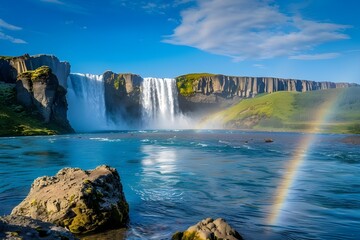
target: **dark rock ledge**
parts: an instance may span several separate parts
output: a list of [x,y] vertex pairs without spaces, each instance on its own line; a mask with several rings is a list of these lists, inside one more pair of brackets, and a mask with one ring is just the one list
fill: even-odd
[[27,217],[23,216],[14,215],[10,215],[5,217],[0,217],[0,239],[4,239],[15,240],[19,239],[26,240],[42,239],[45,240],[70,240],[77,239],[69,231],[63,228],[50,223],[47,223]]

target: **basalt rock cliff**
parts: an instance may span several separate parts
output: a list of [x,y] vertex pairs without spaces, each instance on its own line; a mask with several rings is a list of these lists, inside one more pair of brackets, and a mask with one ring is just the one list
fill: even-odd
[[51,69],[45,65],[33,71],[27,71],[18,75],[16,83],[16,100],[27,109],[31,110],[35,110],[39,112],[43,118],[45,124],[52,122],[68,130],[68,132],[73,132],[67,118],[67,112],[66,89],[59,84],[57,77],[53,74]]
[[133,121],[136,119],[140,119],[141,115],[141,101],[140,92],[141,84],[143,79],[139,75],[131,74],[118,74],[110,71],[106,71],[103,75],[104,83],[104,91],[106,111],[111,118],[116,121],[119,116],[124,120]]
[[67,89],[67,78],[70,73],[70,64],[67,62],[62,62],[56,57],[52,55],[38,55],[30,56],[29,54],[25,54],[25,55],[17,57],[2,57],[0,60],[0,81],[11,83],[15,83],[18,75],[24,72],[34,70],[42,66],[47,66],[52,69],[52,71],[56,76],[58,80],[60,85]]
[[304,92],[324,89],[337,88],[343,88],[352,86],[357,84],[346,83],[318,82],[305,80],[287,79],[267,77],[243,77],[208,74],[189,74],[177,77],[177,84],[179,91],[179,100],[180,108],[185,111],[192,111],[199,108],[199,107],[204,108],[226,103],[230,103],[240,98],[250,98],[262,93],[270,93],[280,91],[291,91]]

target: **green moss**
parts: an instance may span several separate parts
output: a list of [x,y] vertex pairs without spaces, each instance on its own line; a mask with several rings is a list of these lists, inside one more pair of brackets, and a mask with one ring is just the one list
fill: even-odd
[[206,77],[214,76],[214,74],[204,73],[192,73],[194,74],[189,74],[180,76],[176,78],[176,81],[178,89],[180,94],[184,96],[190,96],[194,94],[194,86],[195,88],[198,82],[201,78]]
[[74,201],[75,197],[75,195],[71,195],[69,201],[71,203]]
[[117,90],[119,90],[120,87],[125,86],[126,82],[125,81],[125,77],[124,79],[123,75],[119,75],[115,78],[114,83],[114,88]]
[[93,192],[93,188],[90,187],[85,189],[85,193],[90,194]]
[[202,240],[197,234],[195,231],[191,232],[189,232],[185,231],[183,234],[182,239],[180,240]]
[[91,184],[91,181],[88,179],[86,179],[82,182],[85,184]]
[[19,74],[18,78],[30,78],[33,82],[37,81],[41,81],[42,79],[46,79],[52,72],[51,68],[50,68],[47,66],[41,66],[35,70],[23,72],[24,73]]
[[0,136],[12,136],[45,135],[52,135],[61,133],[67,131],[54,124],[45,124],[42,119],[41,115],[36,111],[25,110],[21,105],[16,102],[15,84],[0,83]]
[[171,239],[172,240],[182,240],[183,234],[183,232],[177,232],[174,234],[173,235]]
[[30,207],[37,206],[38,203],[37,203],[36,199],[34,199],[30,202],[30,206],[32,206]]
[[10,60],[14,58],[15,57],[9,56],[0,56],[0,60]]

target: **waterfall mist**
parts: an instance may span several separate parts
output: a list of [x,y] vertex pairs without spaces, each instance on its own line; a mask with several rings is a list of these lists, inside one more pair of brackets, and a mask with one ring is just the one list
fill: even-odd
[[68,105],[68,118],[72,127],[79,132],[109,130],[113,128],[113,124],[111,124],[107,121],[104,94],[103,75],[84,74],[76,73],[70,75],[68,79],[68,91],[67,95]]

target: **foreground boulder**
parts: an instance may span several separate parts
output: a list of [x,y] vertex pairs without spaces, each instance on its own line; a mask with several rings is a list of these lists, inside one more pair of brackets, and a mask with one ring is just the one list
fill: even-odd
[[71,240],[76,239],[69,231],[61,227],[56,226],[52,224],[32,219],[28,217],[12,215],[8,215],[10,216],[0,217],[0,239],[17,239],[30,240],[34,239],[55,240]]
[[224,219],[220,218],[214,220],[210,217],[199,222],[195,225],[190,227],[185,231],[176,233],[172,236],[172,240],[216,240],[220,239],[227,240],[238,240],[242,239],[239,233],[230,226]]
[[78,168],[65,168],[61,170],[53,177],[39,177],[33,183],[29,194],[18,206],[14,208],[11,214],[26,216],[43,221],[52,223],[66,228],[75,233],[83,233],[94,232],[112,228],[126,227],[128,220],[128,205],[125,199],[119,175],[115,169],[102,165],[91,171],[85,171]]

